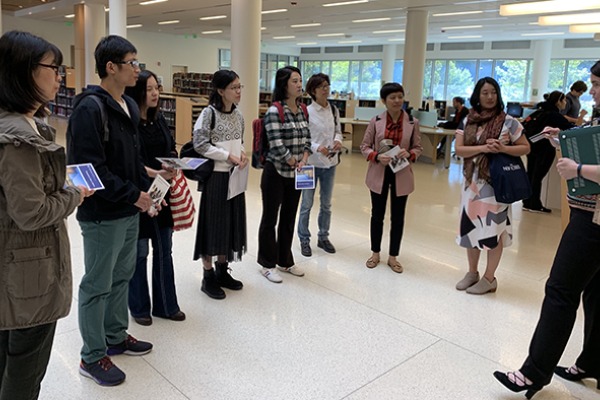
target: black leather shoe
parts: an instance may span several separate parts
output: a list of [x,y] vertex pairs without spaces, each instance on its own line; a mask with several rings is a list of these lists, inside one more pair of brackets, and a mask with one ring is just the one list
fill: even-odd
[[306,257],[308,257],[312,256],[312,250],[310,246],[310,242],[308,241],[301,241],[300,246],[301,244],[301,254]]
[[318,240],[318,247],[321,248],[328,253],[334,254],[336,251],[335,247],[332,244],[328,239]]
[[184,321],[186,318],[186,314],[181,311],[179,311],[173,315],[172,315],[167,318],[173,321]]
[[134,317],[134,321],[138,324],[144,326],[148,326],[152,325],[153,322],[151,317]]

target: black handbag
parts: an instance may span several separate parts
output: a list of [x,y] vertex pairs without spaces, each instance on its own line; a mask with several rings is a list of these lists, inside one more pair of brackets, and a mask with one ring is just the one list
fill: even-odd
[[197,191],[202,191],[204,185],[208,180],[213,172],[214,166],[214,160],[205,157],[201,155],[194,149],[193,140],[184,144],[180,152],[180,158],[190,157],[195,158],[202,158],[207,160],[194,170],[182,170],[186,178],[197,181],[198,185]]
[[530,183],[522,161],[520,157],[512,156],[505,153],[495,153],[493,154],[488,154],[489,160],[489,171],[496,200],[501,203],[510,204],[520,200],[528,199],[532,192]]

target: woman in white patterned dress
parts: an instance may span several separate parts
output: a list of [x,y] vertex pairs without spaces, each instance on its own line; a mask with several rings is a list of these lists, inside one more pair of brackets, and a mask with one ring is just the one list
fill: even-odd
[[[523,129],[519,122],[505,113],[499,85],[493,78],[485,77],[478,81],[470,100],[472,108],[456,133],[456,154],[464,159],[463,172],[465,179],[461,200],[460,231],[456,242],[467,249],[469,269],[465,277],[455,285],[457,290],[465,290],[471,294],[483,294],[496,291],[497,287],[495,272],[499,264],[503,248],[512,245],[512,214],[510,204],[497,203],[490,178],[487,153],[504,153],[515,156],[527,155],[530,149],[529,143],[522,133]],[[480,280],[478,266],[481,250],[487,250],[487,264],[485,272]]]

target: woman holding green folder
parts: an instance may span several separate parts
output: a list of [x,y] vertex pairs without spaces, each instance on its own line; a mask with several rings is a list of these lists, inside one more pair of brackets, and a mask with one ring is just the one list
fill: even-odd
[[[600,215],[595,215],[594,211],[600,209],[600,194],[592,195],[567,195],[571,212],[569,223],[562,236],[545,289],[545,294],[540,317],[529,348],[529,355],[521,368],[517,371],[504,373],[497,371],[493,374],[503,385],[514,392],[526,391],[528,400],[545,385],[549,383],[554,373],[567,380],[578,381],[588,378],[595,378],[597,387],[600,390]],[[565,349],[575,322],[578,308],[582,297],[585,319],[583,349],[572,367],[565,367],[557,365]],[[569,158],[560,158],[557,164],[558,173],[566,180],[580,177],[600,184],[600,165],[582,165]],[[591,80],[592,86],[590,93],[593,97],[596,107],[600,106],[600,60],[591,69]],[[551,135],[558,135],[559,128],[547,128],[543,130]]]

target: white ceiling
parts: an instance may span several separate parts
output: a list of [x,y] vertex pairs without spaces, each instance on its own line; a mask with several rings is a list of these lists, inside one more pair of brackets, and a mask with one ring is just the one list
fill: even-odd
[[[316,46],[349,45],[342,41],[361,41],[353,44],[397,44],[403,41],[390,41],[404,38],[404,33],[372,33],[378,30],[394,30],[406,28],[407,8],[425,9],[429,11],[428,42],[520,40],[579,38],[591,38],[594,34],[570,34],[567,26],[544,27],[530,24],[537,21],[538,16],[500,17],[498,10],[500,5],[521,2],[513,0],[481,0],[477,1],[463,0],[454,1],[444,0],[371,0],[367,3],[335,7],[323,7],[322,4],[342,0],[263,0],[263,10],[286,8],[287,12],[263,15],[262,41],[269,44],[296,46],[300,43],[317,42]],[[194,36],[225,40],[230,40],[231,0],[172,0],[145,6],[138,5],[141,0],[128,0],[127,24],[143,24],[136,30]],[[73,4],[81,2],[74,0],[1,0],[4,10],[13,9],[16,16],[68,23],[74,21],[64,16],[73,13]],[[436,17],[432,14],[459,11],[484,11],[479,14]],[[357,19],[382,18],[391,18],[386,21],[358,23],[351,22]],[[303,28],[291,28],[290,25],[320,22],[322,26]],[[442,30],[447,27],[481,25],[482,28]],[[200,21],[199,17],[226,15],[225,19]],[[344,33],[346,37],[317,37],[324,33]],[[158,25],[158,21],[179,20],[179,24],[167,25]],[[278,40],[273,37],[294,35],[293,39]],[[223,30],[220,34],[202,34],[203,31]],[[452,38],[479,34],[482,38]],[[108,1],[90,0],[96,2],[108,5]],[[550,33],[563,33],[559,35],[543,36]],[[29,4],[40,4],[32,8]],[[521,36],[531,34],[535,36]],[[24,8],[18,9],[23,4]]]

